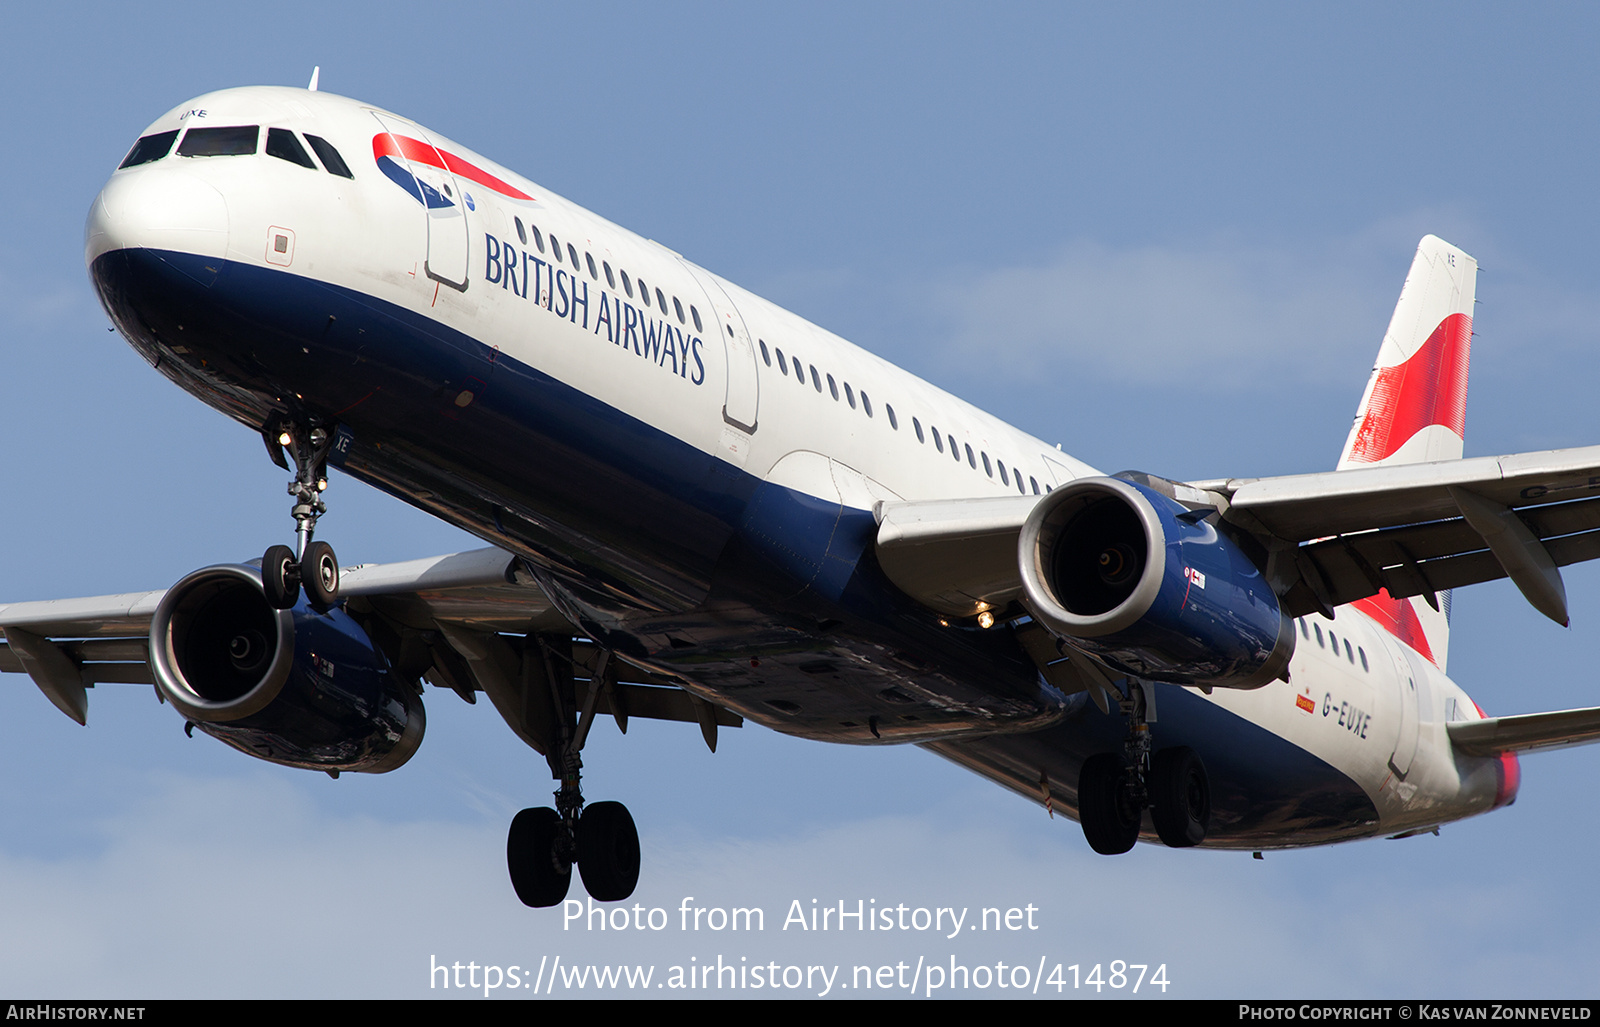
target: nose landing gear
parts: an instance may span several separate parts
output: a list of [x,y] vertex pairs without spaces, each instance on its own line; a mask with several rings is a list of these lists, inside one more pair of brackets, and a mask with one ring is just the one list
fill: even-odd
[[269,603],[277,609],[293,608],[303,587],[309,602],[321,611],[332,607],[338,596],[339,566],[331,545],[313,539],[317,519],[328,510],[320,495],[328,486],[326,459],[334,443],[334,433],[327,428],[292,425],[263,433],[274,461],[287,469],[282,450],[287,449],[295,464],[295,477],[287,487],[294,501],[291,513],[296,523],[296,549],[278,544],[268,548],[263,556],[262,571],[264,591]]

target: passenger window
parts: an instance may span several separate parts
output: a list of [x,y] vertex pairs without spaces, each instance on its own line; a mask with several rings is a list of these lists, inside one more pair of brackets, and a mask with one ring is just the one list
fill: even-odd
[[616,289],[616,282],[611,265],[607,261],[602,261],[602,265],[609,288]]
[[527,245],[527,236],[524,226],[519,217],[514,217],[514,225],[522,245]]
[[771,366],[772,362],[768,350],[766,343],[762,340],[758,340],[761,353],[764,361],[767,366]]
[[569,242],[566,248],[574,270],[578,270],[581,266],[574,246]]
[[620,270],[620,274],[626,294],[630,299],[634,296],[632,283],[625,270]]
[[290,130],[281,128],[268,128],[266,154],[298,165],[316,171],[316,165],[298,140]]
[[1026,489],[1021,474],[1017,473],[1015,476],[1015,483],[1019,493],[1025,495],[1026,493]]
[[259,133],[259,125],[206,128],[190,128],[180,143],[177,151],[180,156],[199,157],[234,155],[250,155],[256,152]]
[[1313,628],[1318,645],[1325,648],[1325,644],[1322,631],[1320,625],[1314,624]]
[[598,281],[600,277],[595,263],[592,256],[592,253],[586,252],[585,257],[588,269],[592,279]]
[[648,308],[651,304],[649,288],[642,278],[638,282],[641,300],[644,306]]
[[965,446],[968,463],[975,470],[977,466],[977,462],[970,444]]
[[811,379],[816,391],[820,394],[822,391],[821,379],[818,371],[814,365],[810,365],[810,371]]
[[678,297],[674,295],[673,300],[674,311],[680,324],[685,324],[686,320],[683,307]]
[[1347,637],[1344,641],[1344,648],[1347,659],[1353,666],[1355,660],[1351,644]]
[[785,357],[780,347],[776,352],[777,362],[781,373],[787,375],[788,372]]
[[664,316],[667,311],[667,304],[663,293],[661,289],[657,286],[655,294],[659,308]]
[[[919,419],[914,416],[913,421],[913,425],[915,434],[919,443],[925,443],[924,433]],[[935,435],[937,440],[937,431]]]
[[827,378],[829,389],[833,399],[836,401],[839,399],[839,390],[836,382],[832,375],[828,373]]
[[1362,668],[1366,672],[1370,672],[1367,656],[1365,653],[1364,648],[1358,647],[1358,651]]
[[327,171],[332,174],[349,179],[353,179],[353,175],[336,148],[322,137],[307,133],[305,137]]
[[847,402],[852,409],[856,409],[856,403],[852,389],[848,382],[844,382],[843,386]]
[[874,415],[871,404],[867,394],[863,391],[860,396],[864,412],[870,418]]
[[935,426],[930,425],[930,429],[936,449],[941,455],[945,452],[941,434]]
[[1003,484],[1009,485],[1010,481],[1003,461],[997,460],[997,465],[1000,478]]
[[178,129],[142,137],[138,140],[120,165],[119,170],[155,161],[166,157],[178,135]]
[[1032,492],[1036,495],[1040,495],[1040,489],[1036,479],[1034,477],[1030,476],[1029,480]]
[[690,310],[691,316],[697,332],[704,332],[701,318],[695,306],[691,303]]
[[954,460],[958,463],[960,462],[960,456],[957,443],[953,436],[947,434],[947,439],[949,446],[949,450]]
[[535,243],[540,253],[545,253],[545,245],[543,236],[537,226],[530,222],[529,227],[532,232]]
[[562,262],[562,248],[557,238],[552,232],[550,236],[553,260],[558,264]]

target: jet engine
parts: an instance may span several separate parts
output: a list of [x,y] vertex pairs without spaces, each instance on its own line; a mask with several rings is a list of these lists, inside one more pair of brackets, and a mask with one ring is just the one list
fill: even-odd
[[425,723],[422,699],[396,679],[385,658],[360,627],[339,608],[319,612],[303,601],[292,610],[276,610],[267,603],[259,570],[251,566],[221,565],[194,571],[167,591],[151,622],[150,663],[160,693],[197,728],[247,754],[279,764],[325,771],[389,772],[405,763],[421,744]]
[[[1122,672],[1148,680],[1212,687],[1254,688],[1282,675],[1294,650],[1294,628],[1255,560],[1236,542],[1217,528],[1214,508],[1192,509],[1149,485],[1120,478],[1081,478],[1051,492],[1034,507],[1020,534],[1019,555],[1026,606],[1038,622],[1069,645]],[[1151,485],[1171,485],[1152,478]]]

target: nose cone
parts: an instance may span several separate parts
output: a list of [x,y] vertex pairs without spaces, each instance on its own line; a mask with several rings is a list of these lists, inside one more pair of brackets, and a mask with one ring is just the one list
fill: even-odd
[[127,249],[163,250],[209,257],[225,257],[230,223],[227,205],[221,193],[207,182],[181,169],[162,167],[132,169],[115,174],[94,201],[86,224],[85,255],[89,267],[106,252]]

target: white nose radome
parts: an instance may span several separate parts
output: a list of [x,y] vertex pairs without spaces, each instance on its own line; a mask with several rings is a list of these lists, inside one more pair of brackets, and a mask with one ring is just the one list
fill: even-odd
[[224,196],[207,182],[182,170],[165,168],[134,169],[114,175],[94,201],[86,224],[85,247],[86,264],[92,264],[98,256],[117,249],[142,248],[174,251],[205,256],[225,257],[230,223]]

